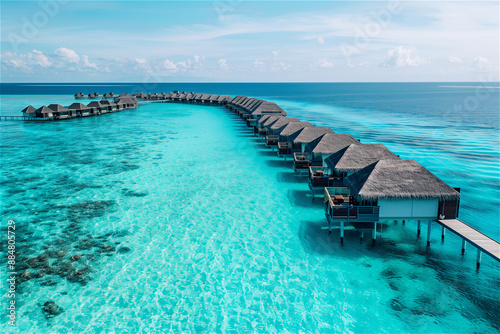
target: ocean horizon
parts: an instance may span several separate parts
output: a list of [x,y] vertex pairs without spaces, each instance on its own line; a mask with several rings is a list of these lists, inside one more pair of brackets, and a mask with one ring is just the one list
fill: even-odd
[[[480,270],[475,269],[476,249],[471,246],[461,255],[461,239],[449,232],[441,243],[439,226],[434,223],[431,247],[425,247],[425,237],[417,238],[415,221],[384,222],[376,244],[359,240],[359,233],[347,230],[343,247],[338,240],[338,231],[327,233],[322,200],[311,200],[306,177],[295,174],[289,161],[285,162],[249,133],[242,120],[223,107],[167,103],[139,103],[139,108],[106,115],[55,122],[1,121],[1,219],[16,221],[19,273],[25,273],[17,288],[17,327],[13,329],[2,322],[2,332],[133,332],[227,332],[415,332],[430,333],[471,332],[492,333],[500,331],[499,263],[484,254]],[[275,102],[291,116],[340,133],[349,133],[364,144],[382,144],[403,159],[414,159],[451,186],[461,188],[460,219],[500,242],[500,218],[499,83],[469,82],[410,83],[170,83],[0,84],[0,115],[21,115],[22,108],[56,103],[67,106],[74,102],[89,103],[90,99],[75,100],[74,93],[123,93],[180,91],[249,96]],[[58,316],[47,316],[46,306],[53,301],[62,309]],[[50,262],[51,272],[43,266]]]

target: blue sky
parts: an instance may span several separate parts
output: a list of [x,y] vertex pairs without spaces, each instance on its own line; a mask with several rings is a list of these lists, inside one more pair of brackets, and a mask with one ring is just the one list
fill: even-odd
[[460,1],[249,1],[230,0],[196,1],[1,1],[1,82],[134,82],[148,80],[167,82],[344,82],[421,81],[499,81],[499,5],[497,1],[478,2]]

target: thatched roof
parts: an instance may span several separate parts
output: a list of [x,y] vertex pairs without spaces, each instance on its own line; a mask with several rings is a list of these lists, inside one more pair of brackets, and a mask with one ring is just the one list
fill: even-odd
[[352,144],[335,153],[328,157],[325,161],[328,167],[334,169],[338,172],[345,172],[352,173],[364,168],[367,166],[380,160],[384,160],[401,159],[381,144]]
[[220,95],[218,99],[219,102],[223,102],[225,101],[232,102],[232,98],[228,95]]
[[240,101],[242,101],[248,97],[244,96],[239,95],[232,99],[231,104],[236,105],[238,106]]
[[87,106],[93,108],[104,108],[108,106],[101,103],[103,101],[94,101],[90,102]]
[[402,160],[393,159],[389,160],[381,160],[366,167],[356,172],[345,178],[345,183],[350,189],[352,194],[356,196],[360,200],[374,200],[383,198],[394,199],[424,198],[429,199],[437,198],[441,200],[454,200],[460,197],[459,193],[443,181],[437,177],[414,160]]
[[256,108],[252,110],[251,114],[254,115],[271,114],[269,113],[276,114],[280,114],[284,116],[286,116],[287,115],[285,111],[275,103],[273,102],[269,102],[265,101],[262,103]]
[[31,105],[28,106],[22,110],[22,113],[35,113],[36,111],[36,109]]
[[133,99],[124,97],[122,98],[118,97],[120,98],[115,98],[115,100],[114,102],[118,104],[130,104],[137,105],[137,101]]
[[275,115],[271,115],[266,121],[262,123],[262,126],[265,127],[269,128],[271,126],[283,116]]
[[53,110],[47,107],[47,106],[43,106],[41,107],[36,110],[36,114],[44,114],[53,113]]
[[258,123],[262,125],[262,124],[266,122],[268,118],[272,116],[273,115],[266,115],[262,116],[262,117],[258,119]]
[[356,139],[349,134],[345,134],[327,133],[310,142],[305,146],[305,151],[315,154],[323,154],[323,155],[335,153],[343,149],[352,144],[359,143]]
[[52,104],[48,105],[48,108],[56,112],[63,112],[68,111],[68,109],[59,104]]
[[217,101],[219,97],[220,96],[216,94],[212,94],[212,96],[211,94],[209,100],[213,102]]
[[299,119],[298,119],[294,117],[282,117],[276,121],[271,127],[271,130],[277,130],[281,128],[286,126],[288,123],[293,122],[300,122]]
[[293,142],[294,144],[309,143],[328,133],[332,133],[333,135],[334,131],[331,128],[327,127],[317,127],[313,126],[315,127],[307,127],[301,130],[297,137],[294,138]]
[[209,100],[210,99],[210,95],[208,94],[202,94],[201,99],[205,100]]
[[68,110],[87,110],[91,108],[81,103],[72,103],[68,108]]
[[308,127],[313,127],[315,126],[308,122],[290,122],[278,135],[286,137],[291,136],[302,130],[303,128]]

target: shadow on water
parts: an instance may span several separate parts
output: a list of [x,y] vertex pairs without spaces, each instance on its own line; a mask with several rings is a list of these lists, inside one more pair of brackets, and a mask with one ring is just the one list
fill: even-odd
[[304,183],[305,179],[303,175],[302,176],[297,173],[291,171],[289,172],[279,172],[277,173],[277,177],[279,182],[292,183]]
[[[390,300],[388,307],[392,308],[401,319],[412,317],[426,315],[438,318],[446,314],[450,305],[455,302],[449,300],[441,301],[433,289],[422,289],[418,284],[412,293],[408,295],[408,285],[406,281],[409,278],[416,281],[424,281],[428,278],[422,277],[422,266],[431,270],[436,273],[438,279],[446,286],[452,288],[463,296],[467,300],[471,301],[472,308],[462,310],[470,317],[475,317],[487,319],[493,328],[500,329],[500,319],[497,315],[500,308],[500,301],[496,287],[500,285],[500,277],[482,277],[478,276],[478,280],[466,279],[467,275],[460,269],[452,270],[449,266],[449,262],[439,253],[425,246],[422,240],[408,240],[403,243],[414,246],[409,248],[403,249],[400,242],[379,236],[375,244],[372,244],[370,233],[366,231],[362,242],[360,238],[360,231],[352,230],[346,230],[344,236],[344,245],[340,244],[340,229],[334,229],[331,233],[321,228],[329,225],[324,219],[316,221],[301,221],[298,237],[305,252],[339,258],[364,259],[365,266],[370,267],[371,258],[375,261],[386,261],[385,269],[380,273],[380,279],[385,281],[397,296]],[[492,287],[493,293],[484,295],[477,292],[479,281],[484,281],[487,285]],[[294,195],[298,201],[306,201],[302,195],[297,191]],[[397,261],[391,261],[400,259],[411,266],[400,266]],[[382,230],[390,228],[391,224],[382,224]],[[420,263],[422,258],[426,259],[424,264]]]
[[308,208],[322,208],[324,203],[320,200],[315,199],[314,202],[310,191],[308,190],[289,190],[288,193],[288,197],[292,205]]
[[[265,162],[267,166],[272,167],[285,168],[289,168],[291,169],[289,162],[285,162],[284,160],[266,160]],[[271,152],[275,155],[277,154],[275,152]]]
[[261,149],[257,148],[256,150],[258,154],[264,156],[268,156],[277,157],[277,156],[276,152],[274,152],[268,149],[263,146]]

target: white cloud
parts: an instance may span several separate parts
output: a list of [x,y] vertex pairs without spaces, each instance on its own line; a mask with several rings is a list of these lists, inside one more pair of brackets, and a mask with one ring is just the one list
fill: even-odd
[[177,70],[177,66],[171,61],[172,60],[166,59],[163,64],[164,69],[172,71],[176,71]]
[[313,65],[314,67],[321,68],[331,68],[333,67],[333,63],[329,62],[326,57],[321,57],[323,58],[319,58]]
[[43,52],[33,49],[32,51],[26,54],[17,54],[9,52],[2,53],[2,63],[17,69],[32,70],[32,66],[39,66],[44,68],[48,68],[52,65],[47,56],[44,55]]
[[31,53],[28,53],[28,57],[37,65],[44,67],[48,67],[52,65],[50,61],[48,59],[42,52],[35,49],[33,49]]
[[218,66],[217,66],[219,70],[228,70],[229,68],[225,59],[219,59],[218,62]]
[[80,58],[74,50],[62,47],[59,48],[55,50],[55,54],[59,55],[60,56],[65,60],[71,63],[73,63],[77,64],[80,62]]
[[87,55],[82,55],[82,57],[83,67],[92,68],[96,70],[98,69],[97,65],[95,63],[91,63],[89,60]]
[[278,51],[272,51],[273,57],[273,58],[277,58],[279,54],[280,50],[276,50]]
[[380,66],[389,67],[397,67],[414,66],[418,66],[426,63],[426,61],[416,54],[416,50],[413,48],[406,48],[402,46],[396,48],[388,51],[384,61]]
[[320,36],[317,40],[317,44],[320,45],[324,45],[325,42],[323,38],[321,37]]
[[449,58],[449,62],[454,63],[463,63],[462,59],[458,57],[452,56],[450,57]]
[[473,59],[474,66],[477,71],[483,72],[487,72],[491,71],[491,66],[488,60],[489,59],[487,59],[483,57],[479,56]]

